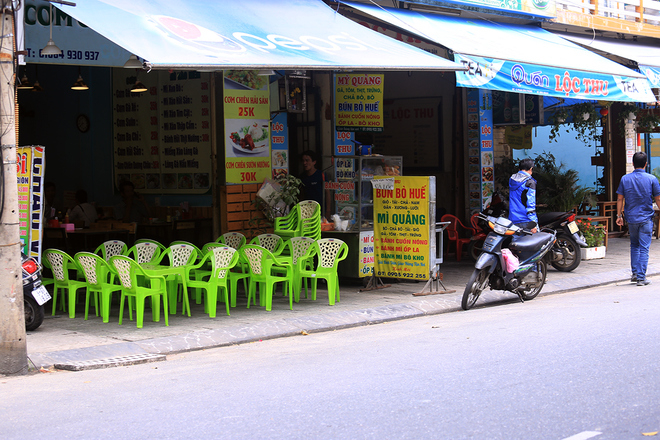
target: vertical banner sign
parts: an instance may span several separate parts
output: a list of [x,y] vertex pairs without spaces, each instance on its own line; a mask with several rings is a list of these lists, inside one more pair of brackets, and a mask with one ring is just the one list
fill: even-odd
[[130,92],[137,79],[133,70],[125,69],[113,69],[113,104],[115,185],[129,179],[141,193],[203,194],[210,190],[211,162],[211,124],[209,75],[193,71],[159,71],[143,75],[139,78],[148,88],[147,92],[138,93]]
[[468,120],[467,125],[468,129],[467,133],[468,151],[468,171],[469,193],[469,208],[471,213],[481,212],[481,182],[480,159],[481,152],[480,147],[479,122],[480,120],[479,89],[467,89],[467,116]]
[[285,112],[280,112],[278,113],[273,113],[271,121],[271,143],[272,153],[271,157],[272,171],[272,177],[276,179],[281,176],[286,176],[289,172],[288,130],[287,113]]
[[36,258],[40,262],[41,254],[41,236],[43,216],[43,178],[45,169],[45,160],[44,147],[17,147],[17,175],[19,210],[19,230],[22,249],[25,254]]
[[492,92],[485,89],[479,89],[479,104],[480,102],[479,112],[480,160],[481,188],[480,187],[481,203],[481,210],[485,209],[490,203],[494,190],[494,157]]
[[17,176],[18,192],[19,214],[19,233],[22,244],[22,248],[24,253],[28,254],[29,248],[31,219],[30,221],[30,214],[32,202],[31,198],[32,168],[32,147],[17,147]]
[[226,184],[239,184],[258,183],[271,176],[270,118],[269,89],[268,76],[259,76],[255,70],[247,71],[224,71],[224,110],[225,132],[224,141],[225,147]]
[[340,131],[334,130],[334,151],[336,156],[349,155],[354,155],[355,149],[355,143],[353,142],[355,138],[355,132]]
[[375,275],[395,278],[428,279],[430,267],[430,227],[429,222],[430,196],[430,177],[399,176],[394,178],[394,186],[380,185],[379,181],[389,179],[377,178],[372,179],[374,207],[374,235]]
[[342,74],[335,76],[335,119],[336,131],[383,132],[383,110],[384,74]]

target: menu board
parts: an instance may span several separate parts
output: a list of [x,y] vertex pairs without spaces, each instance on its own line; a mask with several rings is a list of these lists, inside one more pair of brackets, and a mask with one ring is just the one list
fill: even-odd
[[432,97],[430,98],[413,98],[389,100],[384,103],[384,122],[387,128],[383,133],[379,133],[374,136],[374,151],[379,154],[388,155],[399,155],[404,148],[406,152],[406,167],[440,167],[440,139],[442,139],[441,120],[442,97]]
[[226,184],[243,184],[263,182],[267,178],[271,178],[271,173],[270,98],[268,76],[260,76],[255,70],[243,70],[239,71],[224,71],[224,113],[225,131],[224,136],[225,152]]
[[[130,180],[141,193],[157,193],[201,194],[209,191],[211,178],[211,121],[209,76],[195,71],[155,71],[148,74],[130,69],[113,69],[114,172],[116,185],[125,180]],[[139,80],[149,89],[145,92],[137,93],[131,92],[131,88]]]
[[337,131],[383,132],[383,112],[384,74],[341,74],[335,76],[335,130]]
[[[431,200],[430,177],[399,176],[394,178],[384,178],[375,177],[373,181],[374,225],[375,275],[384,277],[418,279],[428,279],[430,266],[430,228],[436,226],[429,224]],[[389,181],[394,180],[394,186],[380,185],[379,181]]]
[[283,112],[273,113],[271,117],[271,141],[272,155],[271,159],[272,169],[272,177],[275,179],[289,174],[289,169],[288,128],[287,113]]

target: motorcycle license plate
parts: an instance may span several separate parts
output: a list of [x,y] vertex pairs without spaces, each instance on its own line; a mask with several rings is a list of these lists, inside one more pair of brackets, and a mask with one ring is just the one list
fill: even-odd
[[571,221],[568,225],[569,230],[571,233],[572,234],[576,233],[580,230],[579,229],[575,221]]
[[50,294],[44,286],[42,285],[32,291],[32,294],[35,299],[39,305],[42,305],[52,298]]

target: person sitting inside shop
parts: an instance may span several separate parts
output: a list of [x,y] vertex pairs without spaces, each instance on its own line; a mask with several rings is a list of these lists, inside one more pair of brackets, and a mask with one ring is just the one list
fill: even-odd
[[76,205],[71,210],[69,216],[69,222],[74,223],[75,227],[80,227],[89,228],[91,224],[97,221],[97,211],[94,205],[88,202],[88,196],[86,190],[78,190],[75,195],[76,201]]
[[303,173],[300,178],[303,185],[302,192],[300,200],[313,200],[319,203],[320,206],[323,206],[324,174],[316,168],[317,160],[316,152],[308,150],[303,152],[301,156],[303,167]]
[[135,192],[133,183],[129,181],[122,181],[119,186],[122,201],[114,207],[114,213],[115,219],[128,223],[135,222],[144,222],[148,220],[149,216],[149,208],[143,196]]

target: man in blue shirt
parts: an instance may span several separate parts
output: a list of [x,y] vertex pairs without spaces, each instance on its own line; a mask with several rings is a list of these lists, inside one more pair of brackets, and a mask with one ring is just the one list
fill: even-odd
[[646,273],[652,236],[654,211],[653,206],[653,199],[660,207],[660,184],[655,176],[645,172],[647,161],[647,155],[643,152],[638,152],[633,155],[634,171],[622,177],[617,191],[617,225],[624,226],[622,214],[625,203],[625,214],[630,235],[632,282],[637,282],[637,286],[644,286],[651,283],[646,277]]
[[534,160],[530,158],[525,158],[520,161],[518,173],[511,175],[509,182],[509,219],[518,226],[530,230],[535,233],[538,229],[538,218],[536,212],[536,180],[532,178],[532,174],[534,165]]

